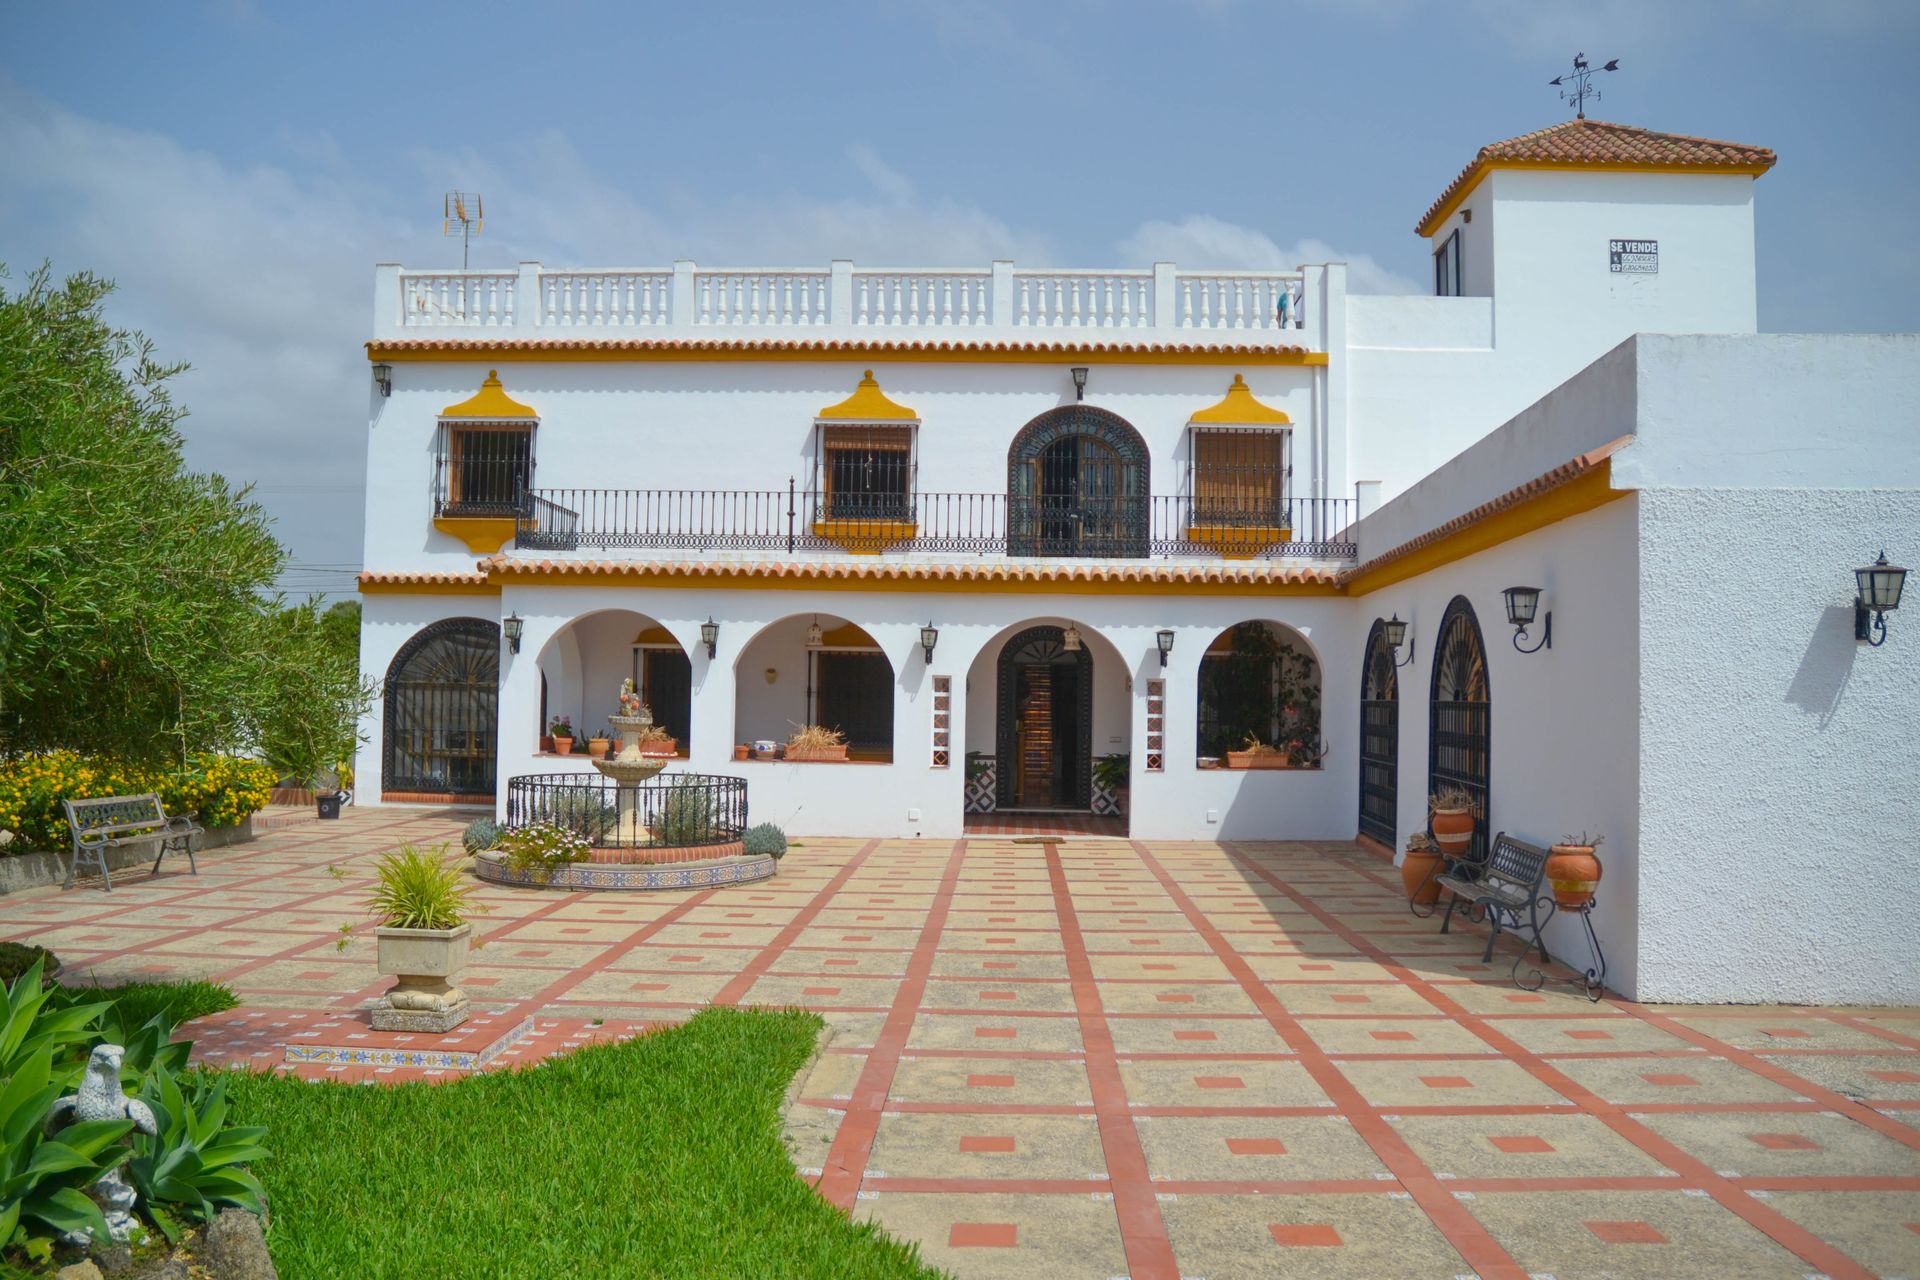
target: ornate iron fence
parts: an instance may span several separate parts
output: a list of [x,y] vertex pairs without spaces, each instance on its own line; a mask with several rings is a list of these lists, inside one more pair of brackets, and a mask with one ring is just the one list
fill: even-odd
[[560,773],[514,776],[508,782],[507,823],[514,828],[545,822],[557,825],[581,837],[597,848],[644,849],[727,845],[739,841],[747,826],[747,781],[736,777],[683,773],[662,774],[638,784],[620,784],[596,774]]

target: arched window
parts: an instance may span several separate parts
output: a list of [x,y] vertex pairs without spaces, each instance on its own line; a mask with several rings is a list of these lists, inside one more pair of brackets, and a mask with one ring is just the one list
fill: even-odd
[[1197,742],[1199,759],[1235,767],[1241,754],[1257,753],[1269,761],[1278,754],[1289,768],[1316,768],[1324,751],[1321,721],[1321,684],[1319,666],[1305,639],[1290,628],[1251,620],[1227,629],[1210,645],[1200,663],[1197,691]]
[[1008,451],[1009,555],[1029,556],[1142,558],[1148,554],[1149,452],[1140,434],[1118,414],[1078,403],[1046,412],[1022,428]]
[[500,630],[492,621],[460,617],[430,624],[405,644],[391,663],[383,688],[384,720],[383,791],[491,801],[495,792]]
[[1360,739],[1359,831],[1391,847],[1397,844],[1397,794],[1398,702],[1397,675],[1392,647],[1386,642],[1384,621],[1376,619],[1368,637],[1363,663]]
[[1467,793],[1476,822],[1470,857],[1484,858],[1489,836],[1490,788],[1490,689],[1485,647],[1474,611],[1463,595],[1451,601],[1442,619],[1435,641],[1429,728],[1430,792],[1451,786]]

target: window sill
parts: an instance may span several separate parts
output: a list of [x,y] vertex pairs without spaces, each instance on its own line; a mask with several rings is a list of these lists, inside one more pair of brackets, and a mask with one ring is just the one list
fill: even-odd
[[516,522],[513,517],[481,517],[441,516],[434,519],[434,528],[462,540],[473,554],[496,554],[515,534]]

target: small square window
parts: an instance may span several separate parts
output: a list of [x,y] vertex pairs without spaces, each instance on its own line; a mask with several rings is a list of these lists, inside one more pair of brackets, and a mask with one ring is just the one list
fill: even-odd
[[1460,230],[1456,229],[1440,243],[1434,254],[1435,274],[1435,296],[1463,296]]

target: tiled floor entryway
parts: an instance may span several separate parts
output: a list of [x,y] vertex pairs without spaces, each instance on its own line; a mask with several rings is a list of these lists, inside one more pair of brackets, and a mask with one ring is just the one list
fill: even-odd
[[[926,1257],[964,1277],[1503,1276],[1920,1276],[1920,1011],[1650,1007],[1512,987],[1505,962],[1482,968],[1476,933],[1445,936],[1405,912],[1393,869],[1350,846],[969,838],[956,842],[807,839],[766,884],[647,897],[484,890],[493,911],[466,987],[489,1013],[544,1022],[558,1052],[596,1017],[611,1030],[681,1017],[707,1002],[807,1004],[829,1020],[834,1039],[799,1085],[788,1125],[798,1164],[829,1199],[921,1242]],[[360,810],[339,824],[302,823],[203,859],[200,878],[127,876],[114,893],[40,891],[0,900],[0,934],[43,941],[102,977],[214,975],[241,991],[254,1032],[268,1009],[334,1021],[383,989],[363,940],[336,952],[334,927],[356,922],[368,854],[401,841],[453,838],[452,815]]]

